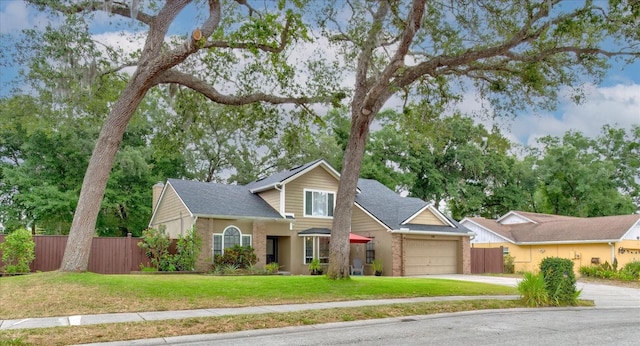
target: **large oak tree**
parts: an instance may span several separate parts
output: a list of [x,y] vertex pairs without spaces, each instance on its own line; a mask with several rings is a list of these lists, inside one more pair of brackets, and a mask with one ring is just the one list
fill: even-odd
[[[263,9],[257,9],[245,1],[209,1],[175,0],[146,2],[101,0],[26,0],[38,9],[53,14],[61,14],[69,20],[89,22],[96,13],[107,13],[114,22],[123,17],[146,28],[142,33],[144,40],[142,49],[127,55],[118,54],[118,47],[106,47],[107,54],[118,55],[113,64],[97,71],[97,76],[128,68],[134,69],[116,102],[112,106],[104,123],[87,168],[70,231],[66,249],[60,271],[83,271],[87,268],[92,237],[107,181],[127,125],[150,89],[163,85],[175,85],[192,89],[218,104],[239,106],[257,103],[302,105],[323,101],[334,101],[342,96],[330,96],[327,90],[338,90],[326,70],[323,75],[329,81],[321,81],[321,77],[306,80],[298,73],[304,65],[306,73],[311,76],[323,69],[322,60],[316,61],[312,58],[305,62],[290,60],[291,51],[296,44],[310,41],[306,26],[302,22],[302,2],[284,3],[267,3]],[[169,30],[181,13],[191,16],[189,32],[186,36],[171,36]],[[294,114],[304,116],[310,112],[299,112]],[[73,48],[61,46],[61,50]]]
[[579,86],[587,76],[599,81],[608,67],[607,62],[614,57],[637,59],[640,54],[640,33],[637,29],[640,7],[638,1],[583,2],[552,0],[493,1],[489,0],[447,1],[410,0],[404,1],[337,1],[325,11],[326,16],[322,23],[355,73],[355,81],[351,106],[351,130],[344,157],[333,224],[328,276],[334,278],[348,277],[349,246],[348,241],[352,208],[365,145],[370,126],[387,101],[395,95],[420,98],[423,102],[437,108],[462,97],[465,89],[474,89],[477,96],[488,104],[493,115],[509,115],[528,107],[552,109],[556,102],[559,90],[564,87],[577,87],[575,95],[578,100],[581,95]]

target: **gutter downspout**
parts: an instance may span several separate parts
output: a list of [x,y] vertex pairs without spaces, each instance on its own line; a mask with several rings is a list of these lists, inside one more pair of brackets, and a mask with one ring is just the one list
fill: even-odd
[[611,248],[611,262],[609,263],[613,264],[615,259],[615,244],[611,243],[613,242],[608,242],[608,244]]

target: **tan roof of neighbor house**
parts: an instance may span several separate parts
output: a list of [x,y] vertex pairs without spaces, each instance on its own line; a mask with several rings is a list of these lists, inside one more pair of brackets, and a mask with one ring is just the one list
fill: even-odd
[[640,220],[640,214],[585,218],[571,217],[532,213],[516,212],[518,214],[538,223],[527,223],[502,225],[495,221],[482,218],[468,218],[472,221],[498,234],[517,243],[565,242],[580,241],[619,240]]
[[538,223],[542,223],[546,222],[564,220],[570,220],[581,219],[577,217],[559,215],[539,213],[516,211],[512,213],[514,213],[524,217]]

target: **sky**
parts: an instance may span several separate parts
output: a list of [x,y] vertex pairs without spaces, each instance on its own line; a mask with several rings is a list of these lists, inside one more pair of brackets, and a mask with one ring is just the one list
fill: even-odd
[[[607,124],[617,127],[629,129],[634,125],[640,125],[640,62],[624,67],[620,65],[614,65],[599,85],[588,85],[585,102],[577,106],[566,96],[570,93],[561,93],[557,110],[553,112],[522,112],[513,119],[501,119],[496,122],[506,137],[517,143],[535,146],[537,138],[548,135],[561,137],[567,130],[579,131],[590,137],[598,136],[603,125]],[[47,18],[31,12],[21,0],[0,0],[0,34],[10,34],[28,28],[40,28],[47,24]],[[8,83],[16,74],[15,68],[8,68],[0,65],[0,97],[8,95]],[[479,108],[479,103],[473,94],[469,93],[457,107],[463,112],[470,112]],[[122,40],[118,34],[99,30],[98,38],[106,41],[121,40],[122,44],[132,44]],[[477,121],[490,126],[494,121],[477,119]],[[105,15],[104,21],[105,25],[108,20]]]

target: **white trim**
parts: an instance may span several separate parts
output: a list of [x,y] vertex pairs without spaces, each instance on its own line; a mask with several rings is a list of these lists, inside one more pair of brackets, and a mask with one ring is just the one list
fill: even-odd
[[507,242],[514,244],[516,244],[516,242],[505,237],[482,225],[474,221],[467,218],[465,218],[459,222],[463,227],[465,222],[467,222],[471,223],[502,239],[503,239]]
[[399,230],[389,230],[388,233],[399,234],[424,235],[439,235],[457,237],[473,236],[476,234],[472,232],[462,233],[457,233],[437,231],[424,231],[405,229],[401,229]]
[[225,215],[202,214],[192,214],[193,217],[213,218],[217,219],[232,220],[260,220],[271,221],[288,222],[292,221],[284,218],[285,217],[279,218],[261,217],[247,216]]
[[401,225],[404,225],[408,223],[415,218],[424,211],[428,209],[441,221],[451,227],[455,228],[455,226],[438,210],[431,204],[427,204],[422,208],[412,215],[410,216],[401,223]]
[[[324,216],[310,215],[306,214],[307,209],[306,204],[307,200],[306,198],[307,192],[312,192],[312,196],[313,196],[313,192],[324,193],[333,195],[333,199],[332,214],[336,213],[335,212],[336,200],[337,193],[335,191],[321,190],[315,189],[303,188],[303,217],[308,218],[332,219],[333,219],[333,215],[329,216]],[[312,206],[312,212],[313,210],[313,204]]]
[[286,212],[285,195],[286,197],[285,189],[285,185],[283,184],[281,184],[280,191],[280,213],[286,217]]
[[299,237],[331,237],[331,235],[329,234],[320,234],[308,233],[306,234],[298,234]]
[[193,217],[196,215],[191,212],[191,211],[172,185],[171,184],[168,179],[167,180],[159,197],[151,218],[149,224],[148,222],[148,227],[151,227],[158,211],[160,208],[159,209],[160,204],[163,199],[168,187],[171,186],[171,188],[174,192],[177,197],[182,204],[185,209],[189,212],[189,217]]
[[386,229],[386,230],[390,230],[391,228],[365,209],[365,208],[360,205],[359,203],[355,202],[354,201],[354,206],[356,206],[375,221]]
[[543,245],[566,244],[591,244],[604,243],[604,244],[620,242],[620,239],[604,239],[600,240],[579,240],[557,241],[552,241],[530,242],[517,242],[513,244],[520,245]]
[[495,221],[498,223],[504,219],[511,215],[515,215],[523,219],[527,220],[532,223],[537,224],[539,223],[537,222],[536,222],[520,214],[515,211],[509,211],[509,212],[498,219]]

